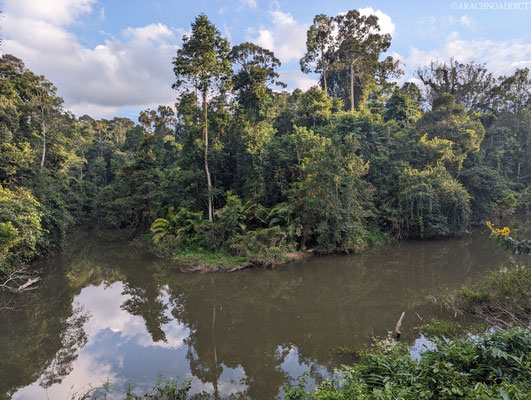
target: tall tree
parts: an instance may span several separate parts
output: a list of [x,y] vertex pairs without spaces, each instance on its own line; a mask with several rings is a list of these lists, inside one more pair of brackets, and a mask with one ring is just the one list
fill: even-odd
[[275,57],[274,53],[252,43],[247,42],[233,47],[230,53],[230,59],[233,64],[239,65],[240,69],[233,77],[233,88],[237,94],[238,101],[242,109],[246,110],[248,116],[252,121],[256,121],[264,112],[268,105],[271,105],[271,85],[285,88],[286,84],[280,81],[278,72],[275,71],[281,64],[280,60]]
[[323,14],[319,14],[314,17],[313,23],[308,30],[306,44],[307,50],[305,54],[300,60],[301,71],[305,73],[313,72],[322,74],[322,79],[325,96],[328,94],[327,77],[328,67],[328,61],[327,52],[333,52],[334,41],[333,37],[334,19]]
[[208,128],[208,98],[216,88],[220,88],[231,72],[228,57],[230,50],[229,42],[223,37],[220,32],[209,20],[205,14],[200,14],[192,24],[192,31],[190,37],[184,35],[182,48],[178,50],[173,62],[176,79],[173,87],[178,89],[188,84],[198,88],[202,95],[203,113],[204,165],[208,191],[208,220],[213,221],[212,183],[208,160],[209,149]]
[[48,144],[47,131],[48,123],[52,118],[60,113],[63,100],[56,95],[57,90],[54,85],[42,76],[36,77],[37,81],[33,93],[36,110],[38,114],[38,118],[40,121],[41,129],[42,149],[40,165],[41,170],[43,169],[46,160],[47,142]]
[[472,62],[468,63],[461,63],[454,59],[450,59],[449,62],[438,62],[432,61],[429,66],[417,69],[417,76],[423,83],[426,89],[426,95],[428,102],[432,103],[436,99],[446,93],[453,94],[456,103],[461,104],[468,110],[476,110],[481,108],[484,104],[486,99],[486,95],[493,86],[494,80],[491,73],[488,72],[484,65]]
[[525,110],[531,110],[531,76],[529,72],[529,68],[522,68],[515,71],[513,75],[507,76],[499,76],[496,84],[488,94],[488,110],[496,113],[504,112],[516,114]]
[[[351,10],[346,13],[336,16],[335,19],[338,25],[337,48],[335,64],[336,68],[343,70],[347,69],[349,73],[350,89],[350,111],[359,110],[360,104],[356,103],[355,92],[355,79],[360,80],[367,76],[373,76],[377,72],[381,73],[381,67],[383,66],[379,61],[380,54],[386,51],[389,47],[391,43],[391,36],[388,34],[379,34],[380,28],[378,21],[378,17],[374,15],[365,16],[360,14],[358,10]],[[385,64],[395,66],[391,58],[385,59]]]

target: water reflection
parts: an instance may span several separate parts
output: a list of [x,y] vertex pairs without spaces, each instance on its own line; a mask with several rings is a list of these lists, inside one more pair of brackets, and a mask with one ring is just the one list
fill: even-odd
[[117,240],[87,235],[75,238],[64,256],[46,261],[43,265],[48,271],[40,290],[28,294],[26,306],[19,312],[0,311],[0,351],[3,356],[0,362],[0,395],[19,399],[62,398],[109,379],[115,389],[125,388],[128,382],[134,382],[136,392],[143,393],[155,383],[158,375],[192,379],[192,392],[196,398],[276,398],[286,383],[308,370],[314,382],[329,376],[335,366],[352,360],[337,355],[332,349],[337,346],[358,346],[369,342],[374,335],[384,336],[393,327],[402,311],[407,311],[402,330],[404,339],[413,342],[416,336],[414,328],[420,321],[415,313],[425,318],[439,312],[427,303],[426,296],[445,286],[455,286],[482,273],[484,269],[499,266],[508,256],[492,245],[485,236],[476,234],[457,240],[405,243],[371,251],[357,256],[314,258],[273,271],[253,270],[231,274],[191,275],[176,273],[148,255]]

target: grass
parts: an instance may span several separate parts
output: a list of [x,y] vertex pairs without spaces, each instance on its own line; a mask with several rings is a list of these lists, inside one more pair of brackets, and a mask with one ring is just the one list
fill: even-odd
[[188,247],[174,252],[171,259],[176,262],[184,272],[201,272],[214,271],[231,270],[249,262],[248,257],[240,257],[231,255],[222,250],[214,252],[200,248]]
[[110,381],[106,381],[97,387],[90,387],[79,393],[75,392],[68,395],[68,400],[107,400],[110,395],[112,399],[135,400],[185,400],[189,398],[188,394],[191,389],[191,379],[186,379],[179,383],[177,380],[169,378],[167,379],[159,375],[156,385],[144,394],[138,394],[134,392],[134,385],[129,384],[126,390],[121,394],[121,390],[113,390],[113,386]]
[[457,337],[462,331],[461,326],[457,323],[453,321],[444,320],[433,318],[427,323],[421,326],[419,330],[423,334],[428,337],[446,337],[450,338]]
[[151,235],[147,234],[137,238],[136,243],[156,255],[169,261],[176,266],[183,272],[196,272],[200,273],[226,271],[235,271],[251,267],[267,267],[271,268],[290,261],[302,258],[310,254],[306,252],[290,252],[286,253],[283,249],[273,248],[259,252],[248,251],[245,256],[231,254],[222,248],[214,251],[197,244],[189,244],[185,246],[177,242],[171,237],[167,237],[157,242],[153,242]]

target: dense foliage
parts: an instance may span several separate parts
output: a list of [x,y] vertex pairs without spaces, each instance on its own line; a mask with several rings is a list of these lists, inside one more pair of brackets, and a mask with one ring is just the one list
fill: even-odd
[[290,400],[309,399],[492,399],[528,399],[531,392],[531,331],[514,328],[509,330],[500,330],[480,335],[473,339],[434,339],[435,349],[431,350],[426,349],[417,360],[412,357],[407,346],[399,343],[383,343],[364,353],[360,362],[353,367],[344,367],[336,372],[333,379],[326,380],[311,392],[307,392],[305,386],[305,376],[301,377],[298,384],[287,391],[286,398]]
[[358,251],[377,238],[429,238],[462,234],[473,223],[500,218],[528,207],[531,175],[528,150],[531,125],[530,70],[520,69],[510,76],[494,77],[479,64],[435,63],[418,71],[426,90],[408,82],[401,86],[389,80],[401,74],[397,61],[384,56],[392,37],[378,33],[378,19],[353,10],[336,18],[318,15],[308,32],[307,52],[301,60],[302,71],[321,73],[321,86],[304,91],[273,91],[284,86],[276,70],[281,63],[272,52],[248,42],[232,47],[205,15],[198,16],[173,61],[177,99],[175,108],[164,106],[141,112],[137,123],[125,118],[95,120],[85,114],[79,118],[64,110],[52,83],[28,70],[17,57],[3,54],[0,63],[0,269],[6,274],[31,260],[59,248],[69,228],[130,228],[146,233],[152,230],[158,251],[173,255],[216,254],[236,260],[266,257],[273,262],[285,252],[314,248],[319,253]]

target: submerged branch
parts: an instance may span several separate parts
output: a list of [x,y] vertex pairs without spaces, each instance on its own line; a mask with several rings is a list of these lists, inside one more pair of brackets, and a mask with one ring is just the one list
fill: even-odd
[[40,281],[40,277],[34,277],[30,274],[23,270],[16,270],[7,275],[4,279],[0,284],[0,288],[4,290],[8,290],[14,293],[20,293],[22,292],[37,289],[33,286],[36,282]]

